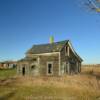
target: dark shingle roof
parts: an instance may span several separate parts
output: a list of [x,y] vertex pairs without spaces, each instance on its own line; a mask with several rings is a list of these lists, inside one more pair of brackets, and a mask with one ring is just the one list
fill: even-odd
[[32,54],[46,53],[55,52],[59,52],[69,40],[65,40],[65,41],[56,42],[47,44],[33,45],[33,47],[27,51],[27,53]]
[[23,61],[21,62],[26,61],[33,61],[33,58],[29,57],[25,57],[25,58],[18,60],[18,62]]

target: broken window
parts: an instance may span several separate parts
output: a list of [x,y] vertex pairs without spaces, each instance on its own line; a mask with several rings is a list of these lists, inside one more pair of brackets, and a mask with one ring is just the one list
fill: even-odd
[[33,65],[32,64],[31,69],[35,69],[35,65]]
[[69,46],[66,46],[65,49],[65,55],[68,56],[69,56],[70,50]]
[[37,61],[37,59],[35,58],[33,58],[33,61]]
[[52,74],[53,72],[53,64],[52,63],[48,63],[48,64],[47,68],[48,66],[47,71],[48,74]]

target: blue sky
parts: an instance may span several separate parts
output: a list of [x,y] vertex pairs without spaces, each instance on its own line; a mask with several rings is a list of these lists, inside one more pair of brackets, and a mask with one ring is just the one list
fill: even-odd
[[100,63],[100,14],[91,12],[84,7],[81,2],[83,0],[0,0],[0,61],[5,60],[15,60],[20,59],[25,56],[25,52],[34,44],[47,43],[49,42],[49,38],[52,34],[54,37],[55,41],[70,39],[77,53],[82,57],[84,61],[83,63],[90,64],[96,63]]

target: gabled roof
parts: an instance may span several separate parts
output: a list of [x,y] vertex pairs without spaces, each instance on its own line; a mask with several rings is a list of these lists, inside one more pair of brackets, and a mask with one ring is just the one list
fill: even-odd
[[32,45],[34,46],[26,52],[29,54],[34,54],[47,53],[56,52],[60,52],[60,51],[68,41],[69,40],[67,40],[63,41],[57,42],[45,44],[36,45]]
[[83,60],[76,52],[73,47],[71,42],[69,41],[68,40],[68,44],[70,47],[75,56],[81,61],[83,61]]
[[44,44],[37,45],[33,45],[32,48],[27,51],[26,54],[35,54],[48,53],[56,52],[60,52],[67,43],[70,47],[75,56],[81,61],[83,61],[81,57],[76,53],[70,41],[69,40],[65,40],[63,41],[56,42],[52,43]]

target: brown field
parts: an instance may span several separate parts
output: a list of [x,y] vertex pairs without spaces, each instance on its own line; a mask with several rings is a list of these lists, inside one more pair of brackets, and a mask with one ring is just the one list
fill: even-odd
[[21,77],[13,75],[13,77],[12,78],[9,74],[10,77],[4,78],[5,79],[0,78],[0,100],[35,100],[100,100],[100,76],[99,78],[100,72],[100,67],[95,67],[97,68],[91,67],[82,67],[82,73],[77,75],[69,75],[61,77]]
[[82,70],[81,74],[86,74],[94,76],[96,76],[96,78],[100,78],[100,65],[84,65],[82,66]]

